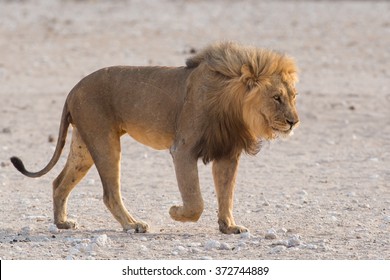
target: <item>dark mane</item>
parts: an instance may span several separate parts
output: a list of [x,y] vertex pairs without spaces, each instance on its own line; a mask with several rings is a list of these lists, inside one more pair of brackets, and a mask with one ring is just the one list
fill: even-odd
[[235,43],[226,42],[214,44],[187,60],[186,64],[188,68],[195,68],[202,64],[206,65],[207,73],[203,73],[204,79],[204,90],[206,97],[205,105],[208,120],[204,124],[200,139],[193,148],[193,152],[196,157],[201,158],[205,164],[211,161],[223,158],[236,158],[243,151],[251,155],[257,154],[260,149],[261,140],[256,136],[256,132],[243,121],[243,105],[247,101],[249,93],[255,88],[261,90],[269,86],[273,75],[278,75],[289,81],[295,81],[297,69],[293,60],[287,56],[267,50],[250,47],[245,47]]

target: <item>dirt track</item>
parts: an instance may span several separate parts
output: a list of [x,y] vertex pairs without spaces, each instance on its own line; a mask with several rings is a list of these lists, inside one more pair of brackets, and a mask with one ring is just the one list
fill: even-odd
[[[377,1],[368,2],[328,1],[315,2],[303,1],[246,1],[242,3],[231,1],[114,1],[25,1],[0,1],[0,259],[390,259],[390,18],[390,3]],[[128,137],[123,137],[122,188],[124,200],[131,213],[150,224],[151,232],[147,234],[124,233],[103,204],[101,185],[95,168],[72,193],[69,203],[69,215],[78,220],[81,229],[74,231],[57,231],[52,224],[51,183],[63,166],[67,150],[53,172],[39,179],[24,178],[9,162],[9,156],[19,155],[30,170],[38,170],[46,164],[54,149],[62,106],[68,92],[80,78],[99,68],[116,64],[139,65],[182,65],[190,53],[216,40],[230,40],[283,51],[295,57],[300,68],[298,108],[301,120],[300,126],[290,140],[265,143],[258,157],[243,157],[240,166],[234,209],[237,222],[248,227],[252,232],[238,236],[219,234],[216,219],[217,205],[209,166],[199,165],[201,183],[206,209],[200,221],[194,224],[181,224],[170,219],[168,212],[170,206],[179,202],[180,198],[169,153],[154,151],[135,142]]]

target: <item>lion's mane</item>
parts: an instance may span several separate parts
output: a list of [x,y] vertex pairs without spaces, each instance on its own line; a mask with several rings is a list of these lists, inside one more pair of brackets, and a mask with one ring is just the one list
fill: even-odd
[[268,50],[244,46],[230,42],[222,42],[210,46],[186,61],[187,68],[194,68],[203,65],[209,70],[203,73],[204,83],[203,87],[205,96],[206,118],[200,139],[193,148],[194,155],[202,159],[205,164],[211,161],[223,158],[237,158],[243,150],[252,156],[259,152],[261,144],[261,138],[257,133],[263,129],[257,126],[254,120],[259,112],[250,110],[248,105],[256,100],[262,92],[271,86],[273,77],[278,75],[284,83],[295,83],[297,79],[297,70],[294,60],[283,54]]

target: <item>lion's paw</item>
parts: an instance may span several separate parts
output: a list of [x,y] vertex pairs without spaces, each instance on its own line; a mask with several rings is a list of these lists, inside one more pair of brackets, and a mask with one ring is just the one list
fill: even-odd
[[172,206],[169,211],[171,218],[177,221],[186,222],[194,222],[198,221],[202,213],[202,210],[204,209],[198,210],[186,211],[184,207],[182,206]]
[[149,231],[149,225],[147,223],[140,221],[132,224],[130,224],[123,228],[123,230],[127,232],[130,231],[134,231],[136,233],[145,233]]
[[57,222],[56,225],[58,229],[77,229],[78,227],[78,225],[76,221],[72,220],[68,220],[64,222]]
[[230,225],[228,226],[225,222],[219,221],[219,229],[222,233],[227,234],[240,234],[245,232],[249,232],[249,230],[245,227],[237,225]]
[[149,229],[149,225],[146,223],[142,222],[138,222],[135,224],[135,228],[134,228],[136,233],[144,233],[148,231]]

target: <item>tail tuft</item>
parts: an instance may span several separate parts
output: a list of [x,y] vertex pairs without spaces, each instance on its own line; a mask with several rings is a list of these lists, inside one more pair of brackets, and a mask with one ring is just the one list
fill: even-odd
[[24,165],[22,161],[17,157],[11,157],[10,159],[15,168],[23,174],[27,173],[26,172],[25,166]]

